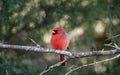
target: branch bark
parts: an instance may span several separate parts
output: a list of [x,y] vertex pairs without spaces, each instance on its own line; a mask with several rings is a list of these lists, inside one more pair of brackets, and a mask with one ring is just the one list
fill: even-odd
[[39,75],[42,75],[48,72],[52,69],[59,66],[63,63],[69,59],[65,59],[65,60],[59,62],[50,66],[46,68],[41,72],[40,73]]
[[[116,49],[108,50],[100,50],[96,51],[82,52],[73,53],[68,51],[55,50],[55,49],[44,48],[39,46],[40,47],[36,46],[29,46],[15,45],[6,44],[0,43],[0,48],[4,48],[10,50],[8,49],[12,49],[19,50],[17,49],[21,50],[30,51],[34,51],[44,53],[50,53],[63,54],[67,56],[68,56],[69,59],[74,58],[80,58],[94,56],[100,56],[101,54],[101,56],[105,55],[109,55],[120,54],[120,47],[118,47],[115,43],[114,45],[108,44],[105,45],[109,46],[114,48]],[[66,59],[62,61],[52,65],[47,68],[40,73],[39,75],[42,75],[48,72],[52,69],[61,65],[64,61],[68,61],[68,59]],[[76,68],[71,71],[65,74],[67,75],[72,72],[82,67],[77,67],[79,68]],[[104,61],[99,61],[102,62],[107,60],[102,60]],[[95,64],[93,63],[88,66]]]
[[68,51],[64,51],[52,49],[40,47],[34,46],[29,46],[15,45],[6,44],[0,43],[0,48],[12,49],[16,49],[19,50],[17,49],[21,50],[30,51],[34,51],[44,53],[50,53],[63,54],[71,58],[79,58],[93,56],[98,56],[103,55],[101,56],[106,55],[110,55],[119,54],[120,52],[120,48],[118,48],[110,50],[106,50],[102,51],[104,50],[96,51],[82,52],[73,53]]
[[92,63],[83,65],[81,66],[76,67],[66,73],[65,75],[68,75],[73,72],[81,68],[87,67],[90,66],[97,64],[103,63],[109,61],[113,60],[120,57],[120,53],[119,55],[117,55],[111,58],[107,59],[106,59]]

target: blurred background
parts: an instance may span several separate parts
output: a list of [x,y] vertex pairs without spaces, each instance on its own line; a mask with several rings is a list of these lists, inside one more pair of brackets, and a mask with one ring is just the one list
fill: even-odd
[[[33,39],[35,41],[42,47],[47,48],[51,48],[50,42],[52,29],[60,26],[64,28],[69,35],[71,40],[70,42],[69,51],[74,52],[89,51],[93,51],[94,46],[95,47],[99,50],[104,49],[111,49],[113,48],[105,47],[104,44],[113,43],[117,43],[120,47],[120,37],[112,38],[114,39],[107,39],[109,38],[116,35],[120,34],[120,0],[0,0],[0,43],[14,44],[19,45],[23,45],[36,46],[27,38],[29,37]],[[53,64],[54,64],[59,61],[58,55],[56,54],[45,53],[41,53],[29,51],[24,51],[8,49],[0,49],[0,75],[38,75],[44,68]],[[118,59],[104,63],[85,68],[80,69],[75,72],[71,73],[71,75],[118,75],[120,70],[120,60],[118,57]],[[46,75],[63,75],[68,71],[70,70],[72,66],[84,65],[85,64],[92,63],[94,59],[93,58],[95,57],[85,57],[87,58],[74,59],[70,60],[67,67],[58,67],[47,73]],[[111,57],[113,57],[113,55],[109,56],[102,56],[96,57],[97,61],[105,59]]]

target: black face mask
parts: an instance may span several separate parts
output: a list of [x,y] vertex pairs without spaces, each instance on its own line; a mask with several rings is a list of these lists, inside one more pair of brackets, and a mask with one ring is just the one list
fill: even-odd
[[53,30],[53,33],[51,34],[55,35],[59,32],[57,30]]

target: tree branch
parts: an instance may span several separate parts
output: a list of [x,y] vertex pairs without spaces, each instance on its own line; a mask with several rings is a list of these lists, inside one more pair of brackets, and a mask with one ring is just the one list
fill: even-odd
[[[98,51],[100,50],[96,51],[82,52],[73,53],[68,51],[54,50],[56,49],[43,48],[39,46],[40,47],[36,46],[29,46],[15,45],[6,44],[0,43],[0,48],[11,49],[19,50],[17,49],[21,50],[30,51],[34,51],[44,53],[50,53],[63,54],[67,56],[68,56],[68,58],[64,60],[52,65],[48,67],[39,74],[40,75],[42,75],[48,72],[52,69],[61,65],[63,62],[68,61],[68,59],[75,58],[79,58],[93,56],[99,56],[102,55],[100,56],[107,55],[120,54],[120,47],[119,47],[115,44],[113,45],[109,44],[104,44],[107,46],[115,48],[116,49],[108,50],[102,50]],[[106,61],[109,61],[107,60],[101,60],[103,61],[96,62],[89,64],[78,67],[72,70],[65,74],[68,75],[70,73],[83,67],[94,65],[94,64],[99,63]],[[111,60],[117,58],[115,57],[112,58],[108,60]]]
[[63,63],[69,59],[70,58],[68,58],[64,60],[52,65],[43,70],[39,75],[42,75],[48,72],[54,68],[59,66]]
[[14,49],[16,49],[28,51],[32,51],[46,53],[52,53],[61,54],[65,54],[67,56],[72,56],[71,52],[66,51],[62,51],[58,50],[45,48],[34,46],[27,46],[17,45],[13,45],[0,43],[0,48]]
[[120,48],[118,48],[111,50],[103,50],[105,51],[101,50],[103,51],[99,50],[101,51],[96,51],[82,52],[73,53],[68,51],[64,51],[52,49],[39,47],[33,46],[28,46],[14,45],[0,43],[0,48],[14,49],[16,49],[28,51],[34,51],[44,53],[50,53],[63,54],[71,58],[79,58],[93,56],[107,55],[119,54],[120,52]]
[[120,57],[120,54],[111,58],[99,61],[92,63],[83,65],[75,68],[67,72],[65,75],[68,75],[73,72],[81,68],[91,66],[97,64],[98,64],[109,61],[113,60],[119,57]]

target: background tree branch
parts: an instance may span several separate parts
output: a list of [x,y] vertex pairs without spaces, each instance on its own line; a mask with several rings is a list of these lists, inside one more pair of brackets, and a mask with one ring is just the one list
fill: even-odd
[[103,63],[109,61],[113,60],[120,57],[120,53],[119,55],[117,55],[111,58],[107,59],[106,59],[92,63],[83,65],[81,66],[76,67],[67,72],[65,75],[68,75],[73,72],[81,68],[87,67],[90,66],[97,64]]

